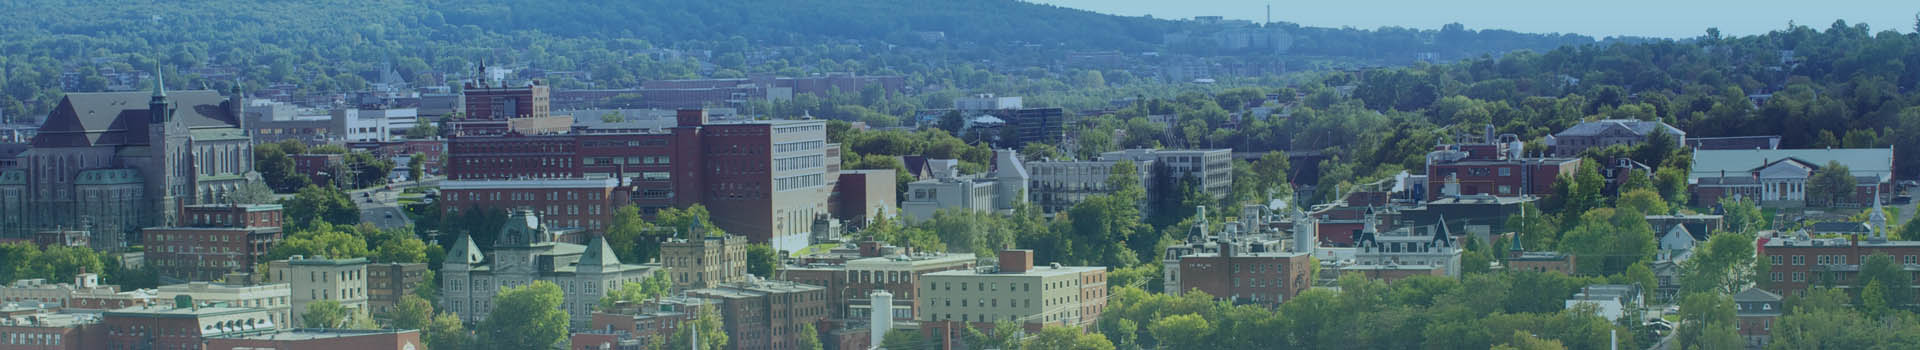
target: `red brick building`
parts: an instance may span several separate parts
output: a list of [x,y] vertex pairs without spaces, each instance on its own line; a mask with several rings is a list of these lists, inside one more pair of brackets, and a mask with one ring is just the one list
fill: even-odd
[[342,349],[365,350],[413,350],[425,347],[419,330],[360,330],[338,329],[299,329],[289,331],[249,335],[226,338],[211,338],[206,341],[206,350],[250,350],[263,349],[286,350],[333,350]]
[[1737,331],[1750,347],[1758,348],[1766,346],[1771,336],[1771,327],[1778,317],[1782,316],[1785,312],[1782,296],[1757,288],[1749,288],[1732,296],[1737,307],[1736,315],[1738,322]]
[[1317,267],[1312,261],[1312,255],[1306,252],[1246,251],[1230,242],[1220,243],[1219,253],[1200,253],[1179,257],[1180,286],[1172,286],[1184,292],[1196,290],[1223,300],[1229,300],[1239,303],[1253,303],[1275,305],[1293,298],[1310,287],[1314,281],[1310,280],[1313,272]]
[[576,333],[570,337],[571,349],[582,350],[600,350],[602,345],[610,345],[618,350],[630,345],[641,346],[650,343],[651,339],[670,336],[686,323],[697,319],[699,312],[720,306],[721,300],[690,297],[670,297],[634,304],[618,305],[614,310],[593,313],[591,320],[591,331]]
[[265,309],[216,306],[197,307],[180,305],[185,307],[161,306],[146,306],[112,310],[103,313],[102,317],[107,333],[104,339],[108,349],[214,349],[207,342],[216,338],[249,336],[276,332],[280,326],[270,321],[269,312]]
[[454,214],[484,210],[489,211],[503,211],[525,209],[536,211],[549,227],[579,228],[598,232],[611,224],[614,211],[626,202],[630,192],[614,178],[595,179],[492,180],[448,180],[441,183],[441,211],[449,217]]
[[108,350],[108,346],[106,329],[97,317],[63,313],[39,313],[43,310],[31,310],[15,315],[12,311],[0,316],[0,350]]
[[896,172],[891,169],[870,169],[866,170],[842,170],[830,201],[836,204],[831,207],[833,217],[840,220],[862,224],[881,216],[891,218],[898,214],[898,196]]
[[1499,196],[1545,195],[1551,194],[1554,183],[1562,176],[1572,176],[1580,167],[1580,158],[1562,158],[1528,157],[1517,143],[1490,143],[1486,144],[1462,144],[1437,146],[1428,156],[1426,200],[1435,200],[1451,194],[1464,195],[1485,194]]
[[818,286],[789,282],[750,282],[723,286],[719,288],[696,289],[685,291],[688,296],[720,300],[719,310],[723,316],[725,332],[728,336],[731,349],[740,350],[780,350],[797,348],[799,334],[804,324],[817,324],[825,318],[827,314],[824,289]]
[[425,281],[428,266],[424,263],[384,263],[367,265],[367,290],[369,311],[376,315],[381,315],[392,310],[404,296],[413,294],[416,286]]
[[282,208],[278,205],[239,205],[208,204],[186,206],[182,212],[180,226],[147,228],[143,230],[146,263],[155,267],[162,276],[193,281],[210,281],[219,279],[229,272],[251,272],[255,263],[260,263],[272,246],[282,238]]
[[522,135],[456,136],[449,141],[448,179],[457,180],[524,180],[550,183],[554,179],[628,178],[632,189],[628,200],[648,215],[664,208],[702,204],[710,210],[713,222],[727,232],[745,235],[754,243],[772,243],[777,249],[795,251],[808,244],[814,221],[831,213],[828,198],[839,179],[839,145],[826,143],[824,120],[784,120],[709,124],[704,110],[681,110],[677,126],[669,130],[578,130],[564,135]]
[[[821,286],[826,289],[828,312],[827,318],[838,320],[867,320],[872,309],[868,295],[875,290],[887,290],[891,295],[895,320],[908,321],[915,319],[922,308],[921,300],[916,297],[917,284],[923,275],[937,272],[973,269],[977,260],[975,254],[917,253],[887,249],[876,242],[863,242],[859,244],[862,258],[849,260],[839,264],[814,264],[806,266],[789,266],[778,271],[782,280]],[[896,254],[881,254],[888,251]]]
[[326,186],[333,183],[333,179],[337,178],[340,174],[334,174],[342,170],[346,162],[343,154],[300,154],[292,156],[295,165],[294,172],[306,176],[313,185]]
[[[1858,293],[1852,289],[1861,266],[1870,255],[1881,252],[1892,257],[1895,263],[1904,266],[1920,265],[1920,241],[1895,241],[1865,237],[1845,238],[1811,238],[1804,236],[1772,237],[1762,242],[1758,253],[1766,264],[1770,264],[1770,276],[1762,276],[1771,282],[1766,284],[1768,292],[1788,296],[1800,295],[1813,286],[1820,286],[1826,278],[1833,281],[1833,285],[1850,293]],[[1910,267],[1906,271],[1912,273],[1920,271]]]

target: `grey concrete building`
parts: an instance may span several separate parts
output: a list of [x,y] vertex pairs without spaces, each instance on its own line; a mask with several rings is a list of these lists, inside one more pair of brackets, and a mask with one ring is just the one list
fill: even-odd
[[571,317],[571,324],[581,327],[591,324],[592,308],[609,292],[626,283],[639,283],[660,269],[657,265],[622,264],[603,237],[595,237],[587,246],[555,242],[553,233],[530,211],[522,210],[510,216],[495,242],[491,253],[483,253],[469,237],[462,235],[452,247],[440,270],[442,295],[440,309],[458,313],[465,322],[480,322],[491,312],[495,297],[503,287],[515,287],[542,281],[554,283],[565,291],[562,307]]

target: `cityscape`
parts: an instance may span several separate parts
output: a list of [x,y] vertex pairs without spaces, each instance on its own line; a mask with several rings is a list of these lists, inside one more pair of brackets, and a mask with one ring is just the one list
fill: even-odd
[[[1266,5],[1264,16],[1130,17],[1025,1],[613,2],[99,2],[35,0],[1,5],[0,101],[0,350],[519,349],[633,350],[1597,349],[1920,349],[1920,227],[1911,193],[1919,184],[1920,23],[1794,24],[1764,33],[1659,37],[1521,33],[1497,28],[1320,28],[1286,22],[1287,6]],[[57,5],[87,18],[35,15]]]

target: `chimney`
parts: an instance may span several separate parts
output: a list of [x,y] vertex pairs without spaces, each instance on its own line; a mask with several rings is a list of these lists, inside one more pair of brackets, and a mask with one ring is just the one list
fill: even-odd
[[1000,272],[1013,273],[1024,273],[1032,269],[1034,262],[1033,251],[1026,249],[1001,250],[998,255],[999,266]]

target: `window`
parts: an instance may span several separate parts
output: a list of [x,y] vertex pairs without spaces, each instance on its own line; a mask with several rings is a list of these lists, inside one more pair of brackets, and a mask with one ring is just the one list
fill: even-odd
[[1797,266],[1801,265],[1805,265],[1804,255],[1796,255],[1792,257],[1792,264]]
[[[1783,265],[1783,257],[1778,255],[1774,255],[1769,257],[1772,265]],[[1911,261],[1913,257],[1909,255],[1909,261]]]
[[1805,272],[1793,272],[1793,282],[1802,282],[1806,281]]
[[1505,177],[1509,176],[1513,176],[1511,174],[1511,168],[1499,168],[1498,170],[1499,176]]

